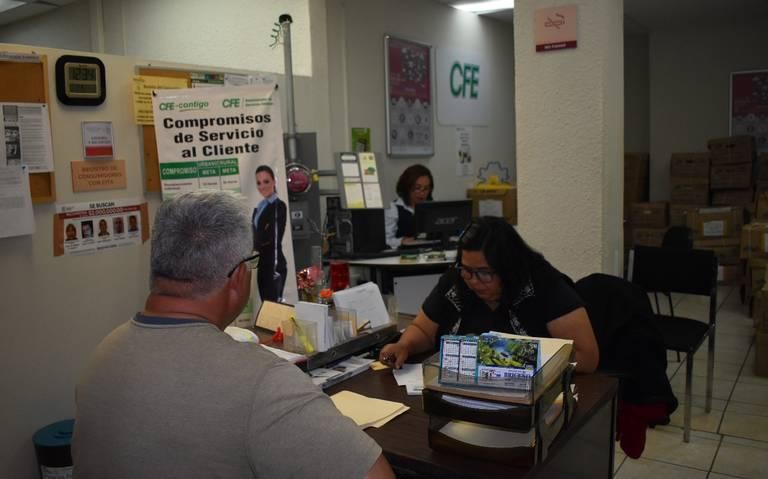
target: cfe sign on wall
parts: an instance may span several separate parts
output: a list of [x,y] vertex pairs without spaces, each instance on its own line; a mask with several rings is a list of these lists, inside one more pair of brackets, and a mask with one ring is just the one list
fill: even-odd
[[535,9],[535,18],[534,35],[536,50],[538,52],[544,52],[577,47],[577,7],[574,5]]
[[436,73],[437,83],[437,111],[439,123],[446,125],[485,125],[489,124],[490,90],[490,78],[488,64],[483,57],[474,52],[448,48],[437,48],[437,57]]

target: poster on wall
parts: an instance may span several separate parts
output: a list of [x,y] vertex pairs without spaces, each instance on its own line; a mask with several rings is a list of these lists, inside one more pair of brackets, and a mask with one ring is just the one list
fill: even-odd
[[388,35],[385,38],[385,79],[386,93],[387,155],[398,157],[434,156],[433,106],[431,46],[424,44],[396,38]]
[[147,203],[141,203],[137,200],[128,200],[122,199],[58,205],[54,216],[53,225],[54,256],[95,253],[115,248],[141,244],[149,239],[149,229]]
[[0,155],[0,167],[26,165],[30,172],[49,172],[54,170],[51,136],[50,118],[47,103],[0,103],[0,128],[3,132],[4,146]]
[[768,70],[756,71],[735,72],[731,74],[731,94],[730,127],[731,135],[751,135],[755,137],[757,152],[768,152]]
[[[163,199],[197,189],[214,189],[231,191],[242,194],[252,210],[257,233],[256,243],[274,245],[266,250],[259,250],[261,257],[258,273],[259,296],[273,301],[282,300],[292,303],[298,301],[292,244],[291,229],[286,226],[289,215],[287,186],[284,175],[285,161],[280,104],[274,85],[249,85],[251,86],[168,90],[158,90],[153,97],[153,108]],[[270,281],[265,281],[268,264]]]
[[491,102],[493,94],[491,81],[491,68],[492,62],[488,61],[482,51],[468,50],[452,48],[440,47],[436,49],[436,81],[437,119],[441,125],[465,125],[484,126],[490,123]]

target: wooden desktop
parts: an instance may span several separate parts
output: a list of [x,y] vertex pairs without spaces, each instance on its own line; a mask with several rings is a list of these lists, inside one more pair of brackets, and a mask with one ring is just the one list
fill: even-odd
[[390,369],[379,371],[369,371],[329,388],[326,392],[330,395],[343,390],[347,390],[371,397],[401,402],[412,408],[380,428],[369,428],[365,430],[383,448],[384,453],[399,477],[484,478],[492,477],[519,478],[545,477],[550,478],[611,478],[613,471],[615,416],[618,384],[616,379],[597,374],[576,375],[574,380],[580,398],[570,425],[560,433],[550,449],[545,460],[531,468],[522,468],[457,456],[432,450],[428,445],[427,434],[429,417],[422,411],[421,396],[407,396],[404,387],[398,387]]

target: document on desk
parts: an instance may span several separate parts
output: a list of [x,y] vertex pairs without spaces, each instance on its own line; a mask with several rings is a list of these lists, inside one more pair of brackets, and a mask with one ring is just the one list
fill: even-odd
[[395,417],[407,411],[409,407],[401,403],[373,398],[368,397],[348,391],[342,391],[330,397],[334,404],[343,415],[349,417],[361,428],[374,427],[378,428],[385,424]]
[[357,320],[357,324],[363,324],[369,320],[372,328],[386,325],[391,321],[379,289],[375,283],[371,282],[367,283],[347,289],[334,292],[333,297],[334,304],[339,308],[356,311]]
[[421,363],[417,364],[403,364],[401,369],[393,369],[393,374],[398,385],[399,386],[405,386],[408,395],[421,395],[424,388],[423,377],[423,368]]
[[319,352],[326,351],[334,345],[333,326],[332,321],[328,313],[328,305],[323,304],[300,301],[295,306],[296,319],[302,321],[315,323],[317,331],[315,349]]

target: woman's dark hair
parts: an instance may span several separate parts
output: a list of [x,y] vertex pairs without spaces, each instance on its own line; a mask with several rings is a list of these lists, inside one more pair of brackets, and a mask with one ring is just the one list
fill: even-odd
[[[478,251],[482,252],[489,266],[500,277],[506,298],[516,294],[530,281],[532,266],[539,261],[545,261],[542,255],[533,249],[525,242],[512,225],[502,218],[492,217],[482,217],[475,220],[467,227],[459,238],[457,256],[457,264],[461,264],[462,251]],[[457,277],[460,292],[468,288],[462,279]]]
[[430,190],[427,199],[432,201],[432,192],[434,189],[434,179],[429,169],[421,164],[415,164],[405,169],[400,176],[396,185],[396,193],[403,201],[407,206],[409,203],[409,199],[410,193],[419,177],[427,176],[430,181]]
[[255,174],[257,174],[261,172],[266,172],[270,175],[273,180],[275,179],[275,176],[273,171],[269,166],[265,165],[261,165],[256,169]]

